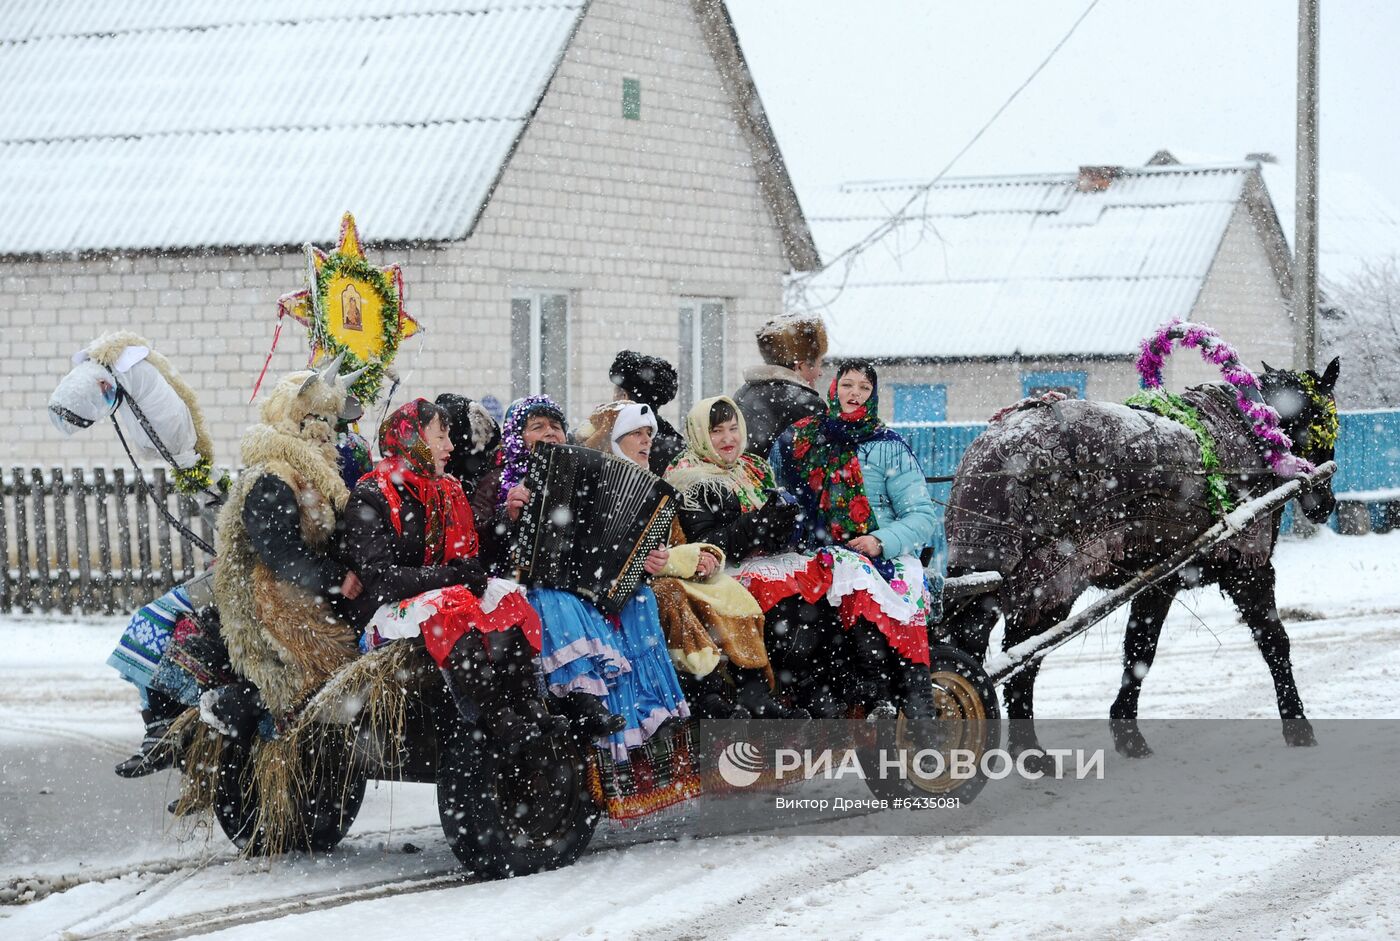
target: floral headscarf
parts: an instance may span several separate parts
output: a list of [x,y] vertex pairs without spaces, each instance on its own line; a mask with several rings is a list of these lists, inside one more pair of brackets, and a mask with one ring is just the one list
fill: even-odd
[[790,461],[798,499],[810,520],[822,520],[831,542],[842,542],[871,531],[872,510],[865,493],[863,474],[858,455],[860,445],[873,440],[904,440],[878,418],[878,381],[870,369],[854,367],[872,378],[872,393],[864,405],[849,413],[843,413],[837,394],[838,380],[852,368],[839,369],[829,388],[827,415],[806,417],[793,426]]
[[[725,395],[700,400],[689,412],[686,419],[687,447],[671,464],[664,478],[684,495],[698,488],[722,488],[734,492],[738,497],[742,512],[750,512],[763,506],[767,499],[767,492],[775,488],[771,468],[764,459],[742,452],[742,443],[748,440],[745,419],[734,401]],[[741,455],[733,461],[726,462],[715,449],[710,434],[710,417],[713,407],[719,403],[727,403],[737,417]]]
[[425,511],[425,565],[443,564],[457,558],[474,557],[478,550],[478,539],[469,502],[459,481],[454,476],[437,474],[424,431],[429,421],[423,419],[423,410],[431,404],[420,398],[401,406],[385,419],[379,431],[379,447],[382,457],[368,477],[374,481],[388,505],[391,523],[398,534],[403,532],[400,486],[421,503]]
[[497,497],[497,507],[504,505],[507,493],[524,479],[528,466],[530,449],[523,440],[523,431],[529,419],[536,415],[544,415],[557,421],[563,427],[567,425],[562,409],[548,396],[543,394],[525,397],[514,401],[506,411],[502,429],[502,445],[499,453],[498,462],[502,468],[501,482]]

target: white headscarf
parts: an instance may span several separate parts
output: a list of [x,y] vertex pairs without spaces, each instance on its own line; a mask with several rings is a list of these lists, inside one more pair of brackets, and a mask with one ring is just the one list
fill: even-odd
[[650,427],[653,433],[657,431],[658,425],[654,411],[649,405],[629,402],[619,408],[611,434],[611,450],[613,454],[624,459],[631,460],[621,449],[618,442],[626,435],[642,427]]

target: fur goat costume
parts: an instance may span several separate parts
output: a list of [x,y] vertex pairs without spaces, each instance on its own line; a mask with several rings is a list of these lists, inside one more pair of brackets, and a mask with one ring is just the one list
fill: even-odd
[[355,633],[333,615],[326,601],[281,578],[262,562],[245,525],[243,512],[250,490],[263,475],[273,475],[289,486],[299,502],[301,534],[307,545],[318,551],[329,547],[338,515],[350,496],[337,468],[334,427],[347,395],[348,382],[329,371],[299,371],[284,378],[268,395],[261,406],[261,422],[249,428],[242,439],[241,453],[244,469],[219,515],[219,539],[215,589],[231,665],[260,689],[264,703],[275,716],[284,717],[332,673],[355,656]]

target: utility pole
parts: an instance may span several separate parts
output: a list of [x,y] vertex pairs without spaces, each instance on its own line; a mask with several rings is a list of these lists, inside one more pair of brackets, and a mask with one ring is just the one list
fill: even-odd
[[1316,315],[1318,303],[1317,272],[1318,236],[1318,66],[1319,0],[1299,0],[1298,37],[1296,148],[1296,204],[1293,279],[1293,307],[1295,326],[1295,363],[1299,368],[1314,369],[1316,365]]

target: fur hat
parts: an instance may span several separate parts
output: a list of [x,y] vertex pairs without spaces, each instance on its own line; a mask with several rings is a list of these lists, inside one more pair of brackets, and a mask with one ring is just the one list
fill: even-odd
[[633,401],[648,404],[654,409],[661,407],[674,399],[678,389],[678,379],[675,367],[664,359],[630,350],[623,350],[617,354],[610,369],[609,377],[613,384],[623,390]]
[[501,428],[481,404],[467,397],[449,393],[437,395],[435,403],[447,413],[450,423],[450,437],[455,448],[447,463],[447,471],[463,481],[474,479],[484,472],[501,441]]
[[819,316],[808,314],[788,314],[769,320],[756,334],[760,353],[766,364],[788,367],[799,361],[819,362],[827,354],[828,344],[825,326]]
[[641,427],[650,427],[654,434],[657,430],[657,421],[654,409],[647,404],[620,401],[603,404],[595,410],[588,421],[592,431],[583,443],[589,448],[614,454],[619,457],[626,458],[617,444],[618,440]]

